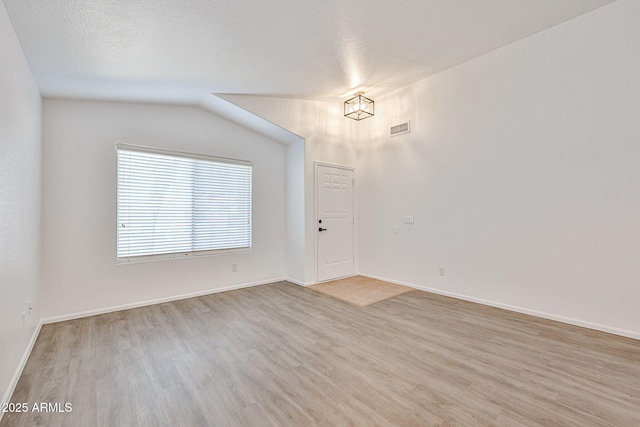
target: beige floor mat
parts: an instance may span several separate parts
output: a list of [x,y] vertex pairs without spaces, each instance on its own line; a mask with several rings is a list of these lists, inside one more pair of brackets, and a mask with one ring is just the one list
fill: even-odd
[[309,289],[334,297],[358,306],[366,306],[412,291],[412,288],[407,287],[361,276],[355,276],[347,278],[331,281],[308,286]]

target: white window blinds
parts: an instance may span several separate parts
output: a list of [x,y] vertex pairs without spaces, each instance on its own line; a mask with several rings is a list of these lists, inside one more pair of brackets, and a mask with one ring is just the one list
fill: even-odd
[[117,258],[119,263],[151,259],[170,258],[219,253],[250,251],[251,245],[251,221],[252,165],[248,162],[174,152],[117,144],[118,170],[117,203]]

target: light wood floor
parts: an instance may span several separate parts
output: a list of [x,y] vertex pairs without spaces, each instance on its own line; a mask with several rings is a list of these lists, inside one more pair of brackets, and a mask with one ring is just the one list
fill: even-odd
[[640,426],[640,342],[422,292],[415,291],[366,307],[358,307],[289,283],[283,282],[44,326],[11,401],[16,402],[71,402],[74,411],[64,414],[6,414],[0,426],[255,426],[386,425],[419,426],[453,425]]

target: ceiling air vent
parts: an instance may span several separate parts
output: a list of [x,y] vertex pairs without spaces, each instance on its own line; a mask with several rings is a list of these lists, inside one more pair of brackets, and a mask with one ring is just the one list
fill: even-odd
[[390,128],[390,135],[391,137],[403,134],[409,133],[410,131],[410,123],[408,120],[408,122],[397,125]]

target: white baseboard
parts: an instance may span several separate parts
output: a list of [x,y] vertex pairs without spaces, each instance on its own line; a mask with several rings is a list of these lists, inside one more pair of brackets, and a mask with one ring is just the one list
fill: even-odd
[[287,280],[286,278],[281,277],[260,281],[228,286],[220,288],[211,289],[189,293],[132,303],[124,304],[116,306],[107,307],[91,310],[44,318],[41,321],[42,324],[47,324],[104,314],[114,312],[158,304],[201,296],[256,286]]
[[343,276],[326,280],[322,281],[313,281],[305,282],[295,279],[289,278],[285,279],[290,282],[304,287],[314,285],[319,283],[323,283],[336,280],[343,279],[350,277],[353,277],[359,275],[356,273],[345,276]]
[[[34,346],[42,326],[44,322],[40,321],[36,327],[33,333],[21,359],[12,378],[8,388],[5,393],[3,398],[1,402],[6,403],[10,402],[11,397],[20,378]],[[4,414],[4,411],[0,411],[0,422]]]
[[640,332],[631,331],[591,322],[526,308],[483,299],[446,291],[382,277],[374,275],[359,273],[362,276],[384,281],[397,284],[432,293],[481,304],[520,313],[573,325],[603,332],[640,340]]
[[301,286],[308,286],[314,283],[310,282],[304,282],[296,279],[290,278],[286,278],[285,280],[294,284]]

